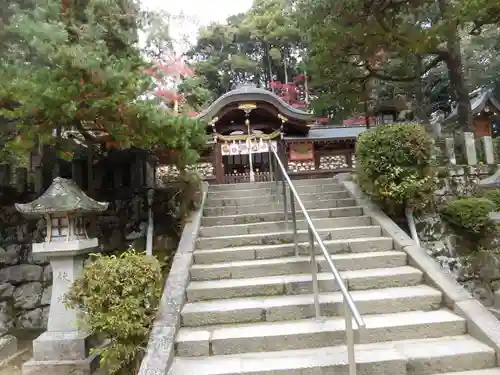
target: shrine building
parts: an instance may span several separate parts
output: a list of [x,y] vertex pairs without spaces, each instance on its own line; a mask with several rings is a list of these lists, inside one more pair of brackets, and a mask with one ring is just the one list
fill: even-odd
[[270,181],[269,147],[275,148],[281,160],[286,167],[291,178],[295,179],[327,177],[339,173],[352,171],[355,163],[355,140],[366,128],[361,126],[345,127],[317,124],[313,115],[293,107],[284,101],[273,92],[252,86],[244,86],[226,93],[216,100],[205,110],[199,114],[196,118],[206,123],[206,130],[208,139],[207,146],[198,164],[191,168],[197,170],[209,183],[224,184],[251,181],[251,174],[254,181]]

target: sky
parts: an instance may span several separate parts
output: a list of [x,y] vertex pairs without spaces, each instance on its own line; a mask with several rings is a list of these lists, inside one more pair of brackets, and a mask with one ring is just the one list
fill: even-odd
[[183,14],[194,20],[194,22],[185,22],[173,27],[172,33],[175,39],[176,34],[181,35],[189,34],[192,40],[196,38],[196,32],[199,27],[214,22],[221,22],[231,15],[246,11],[251,7],[253,0],[142,0],[143,7],[150,9],[165,10],[174,14]]

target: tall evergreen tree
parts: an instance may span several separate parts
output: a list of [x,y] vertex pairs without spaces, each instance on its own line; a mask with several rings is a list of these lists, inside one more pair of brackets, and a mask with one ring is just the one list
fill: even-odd
[[149,67],[138,45],[138,32],[147,18],[135,0],[42,0],[34,8],[22,9],[18,6],[12,6],[6,30],[14,36],[6,47],[8,52],[0,61],[0,79],[3,83],[0,92],[0,102],[1,114],[10,119],[16,119],[18,124],[17,133],[28,147],[32,147],[35,138],[44,143],[54,143],[54,135],[62,129],[73,129],[79,131],[88,142],[95,142],[89,128],[100,129],[108,133],[123,147],[133,146],[154,149],[169,149],[178,151],[184,155],[186,161],[192,161],[196,156],[196,149],[204,143],[203,125],[184,116],[177,116],[160,107],[160,99],[147,94],[154,92],[154,82],[145,72]]

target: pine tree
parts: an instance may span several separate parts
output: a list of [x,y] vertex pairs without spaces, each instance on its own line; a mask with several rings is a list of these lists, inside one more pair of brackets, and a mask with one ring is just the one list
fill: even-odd
[[89,142],[96,142],[95,133],[88,131],[98,129],[108,134],[122,147],[132,146],[157,150],[172,150],[182,155],[186,162],[195,161],[196,151],[204,142],[204,133],[202,124],[187,117],[174,115],[160,106],[160,99],[148,93],[154,92],[154,82],[147,73],[149,67],[138,45],[138,31],[147,17],[140,11],[138,3],[133,0],[46,0],[37,3],[36,7],[25,10],[13,6],[6,28],[10,34],[14,36],[7,47],[7,52],[0,59],[0,115],[17,120],[17,140],[21,139],[26,147],[33,147],[35,140],[44,143],[55,143],[55,136],[63,129],[77,130]]

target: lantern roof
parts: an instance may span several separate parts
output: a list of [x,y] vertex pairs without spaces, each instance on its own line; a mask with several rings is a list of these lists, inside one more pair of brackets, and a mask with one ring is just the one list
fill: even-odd
[[42,195],[32,202],[22,204],[18,203],[15,204],[16,209],[23,214],[32,215],[43,215],[50,214],[54,215],[73,214],[77,213],[82,214],[87,214],[103,212],[108,208],[109,203],[97,201],[87,196],[73,180],[60,177],[56,177],[50,186]]

